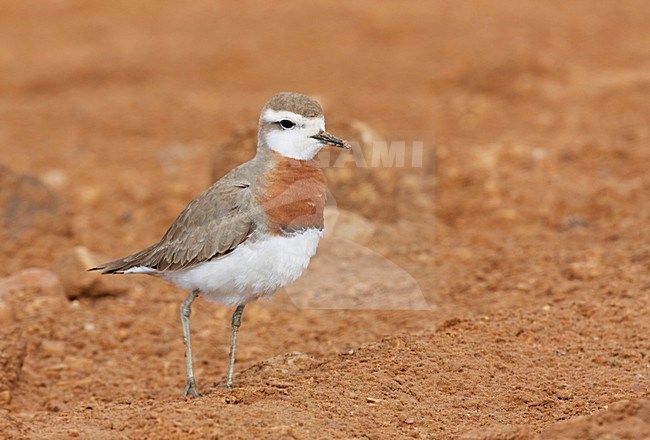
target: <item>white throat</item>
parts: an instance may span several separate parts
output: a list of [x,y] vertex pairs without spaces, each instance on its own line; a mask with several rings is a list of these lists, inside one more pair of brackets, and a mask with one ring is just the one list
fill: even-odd
[[325,130],[325,122],[323,117],[307,118],[292,112],[267,109],[262,116],[263,120],[268,123],[276,123],[284,119],[292,121],[296,125],[291,129],[282,129],[280,126],[267,132],[264,141],[270,149],[286,157],[301,160],[311,160],[323,146],[321,142],[310,137]]

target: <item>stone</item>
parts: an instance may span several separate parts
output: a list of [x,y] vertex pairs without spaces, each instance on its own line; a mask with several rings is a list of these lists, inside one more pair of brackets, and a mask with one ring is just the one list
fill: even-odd
[[[352,152],[328,148],[319,153],[319,159],[327,177],[332,193],[336,195],[336,204],[341,208],[358,211],[362,215],[383,221],[394,221],[399,218],[398,201],[408,157],[404,158],[406,163],[399,167],[397,163],[397,158],[388,153],[390,149],[397,147],[383,139],[379,133],[363,121],[352,120],[339,123],[335,120],[331,128],[333,134],[346,139],[352,144]],[[404,154],[408,152],[404,143]],[[395,163],[390,162],[395,158]]]
[[337,237],[353,241],[362,244],[368,244],[375,232],[376,228],[373,223],[361,215],[354,212],[343,209],[339,209],[332,206],[327,206],[324,211],[325,223],[325,227],[324,231],[325,237]]
[[33,296],[40,296],[63,297],[63,288],[56,274],[46,269],[34,268],[28,268],[20,271],[9,277],[0,280],[0,297],[8,298],[16,293],[29,293]]
[[12,320],[20,322],[44,310],[51,312],[61,309],[69,304],[57,275],[45,269],[31,268],[20,271],[9,277],[0,280],[0,302],[5,302],[9,307],[8,313]]
[[397,310],[429,310],[436,305],[427,301],[421,288],[412,275],[388,258],[364,245],[334,236],[322,239],[317,252],[317,257],[313,259],[305,273],[293,283],[283,289],[294,306],[300,309]]
[[25,235],[31,228],[50,230],[57,227],[59,218],[62,213],[63,201],[37,178],[26,174],[18,174],[5,167],[0,165],[0,214],[2,221],[4,238],[15,239]]
[[8,405],[11,401],[12,395],[11,397],[11,392],[8,390],[2,390],[4,391],[0,391],[0,405],[4,406]]
[[53,272],[57,274],[65,291],[66,296],[70,299],[74,299],[82,297],[92,297],[113,296],[125,294],[129,289],[129,284],[122,278],[103,275],[98,271],[88,272],[88,269],[109,260],[109,258],[97,255],[86,248],[82,246],[77,246],[64,252],[51,268]]
[[598,278],[602,275],[602,269],[600,263],[594,260],[589,260],[587,261],[579,261],[568,264],[565,270],[565,275],[568,279],[575,280],[586,281]]
[[68,175],[64,170],[60,169],[51,169],[44,172],[39,175],[40,180],[44,183],[49,187],[59,190],[63,189],[69,180]]
[[0,267],[0,273],[10,274],[28,265],[46,265],[48,260],[59,249],[61,244],[71,239],[72,232],[70,211],[63,199],[34,176],[16,173],[0,164],[0,239],[3,244],[0,251],[0,259],[3,263]]

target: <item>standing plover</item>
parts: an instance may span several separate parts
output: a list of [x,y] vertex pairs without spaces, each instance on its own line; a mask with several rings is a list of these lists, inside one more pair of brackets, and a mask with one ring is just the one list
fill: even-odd
[[307,267],[322,235],[326,188],[325,178],[314,157],[323,146],[328,145],[350,149],[350,144],[325,132],[324,113],[318,102],[307,96],[294,93],[277,93],[265,104],[259,120],[257,153],[254,158],[232,170],[191,202],[179,216],[158,243],[126,257],[100,265],[89,270],[102,270],[102,274],[147,274],[159,277],[191,292],[179,308],[186,351],[187,384],[182,396],[199,397],[193,372],[190,336],[190,316],[192,303],[200,294],[208,300],[236,307],[232,317],[231,342],[226,388],[232,388],[237,333],[245,305],[258,298],[268,296],[297,279]]

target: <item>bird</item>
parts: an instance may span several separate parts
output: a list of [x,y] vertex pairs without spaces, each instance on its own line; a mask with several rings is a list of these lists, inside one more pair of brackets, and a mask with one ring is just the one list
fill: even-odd
[[235,307],[231,321],[231,338],[225,389],[232,390],[237,338],[245,305],[260,298],[269,297],[301,276],[315,254],[323,232],[327,186],[324,174],[314,156],[324,147],[331,146],[349,150],[352,144],[326,131],[323,108],[315,99],[299,93],[281,92],[272,96],[262,109],[258,124],[257,152],[253,158],[231,170],[188,204],[157,243],[125,257],[90,268],[105,274],[145,274],[155,276],[190,292],[179,308],[186,355],[186,370],[187,382],[181,397],[199,397],[193,370],[190,331],[191,304],[200,296],[208,301]]

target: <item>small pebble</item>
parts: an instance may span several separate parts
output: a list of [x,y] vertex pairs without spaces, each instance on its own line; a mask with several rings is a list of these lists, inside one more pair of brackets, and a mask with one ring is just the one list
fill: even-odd
[[1,392],[0,393],[0,404],[1,404],[5,405],[10,403],[12,398],[11,393],[9,390],[5,390]]
[[235,395],[229,395],[225,397],[225,403],[227,404],[231,404],[235,405],[239,403],[241,403],[240,402],[239,398]]

